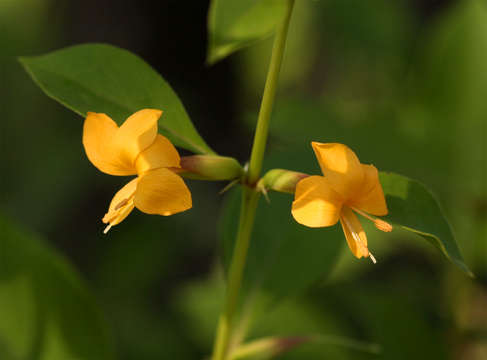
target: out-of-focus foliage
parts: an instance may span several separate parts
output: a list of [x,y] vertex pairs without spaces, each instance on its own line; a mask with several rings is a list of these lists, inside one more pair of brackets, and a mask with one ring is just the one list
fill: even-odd
[[[434,312],[433,318],[427,317],[432,315],[431,303],[424,300],[425,296],[430,297],[430,301],[436,299],[434,295],[437,289],[426,283],[438,281],[436,274],[428,274],[425,279],[424,271],[429,268],[420,266],[404,275],[404,267],[400,266],[397,270],[389,274],[381,273],[381,269],[363,274],[358,279],[344,281],[339,284],[329,285],[311,293],[306,298],[294,299],[275,306],[271,310],[261,314],[257,320],[251,319],[250,324],[243,322],[249,339],[253,340],[272,334],[279,336],[322,335],[322,341],[306,343],[297,347],[287,354],[281,355],[279,359],[297,360],[302,358],[317,360],[324,357],[336,359],[405,359],[416,358],[420,359],[432,357],[443,359],[448,358],[449,338],[438,332],[438,328],[451,326],[447,319],[443,319]],[[221,278],[213,276],[210,280],[188,284],[175,300],[180,311],[185,314],[186,325],[191,331],[197,343],[207,347],[211,346],[217,316],[223,301],[223,284]],[[360,342],[352,339],[364,339],[364,331],[371,335],[367,339],[373,339],[374,343],[379,344],[380,352],[376,353],[374,344]],[[386,297],[383,291],[383,282],[391,283],[395,280],[401,280],[400,286],[390,286]]]
[[81,359],[106,360],[113,359],[113,345],[106,325],[97,305],[74,269],[62,258],[33,235],[21,230],[0,216],[0,319],[0,358],[7,360],[25,360],[29,359],[52,360]]
[[101,44],[88,44],[72,47],[42,56],[21,58],[21,61],[33,79],[43,90],[48,95],[82,116],[86,116],[87,111],[105,113],[121,125],[125,119],[137,111],[145,108],[164,109],[163,118],[158,122],[162,132],[173,141],[176,145],[198,153],[212,153],[212,151],[197,132],[178,97],[162,77],[140,58],[130,52],[112,46]]
[[[270,312],[268,308],[259,312],[257,321],[254,314],[244,313],[244,317],[237,329],[248,336],[251,341],[274,334],[278,336],[314,335],[322,339],[303,346],[292,355],[287,355],[283,358],[299,359],[303,356],[315,356],[311,359],[319,359],[325,356],[341,359],[351,358],[362,352],[367,353],[369,357],[377,354],[377,345],[365,343],[334,335],[347,332],[347,326],[339,320],[339,316],[332,311],[328,311],[312,301],[306,300],[292,300],[279,304],[275,303]],[[222,277],[218,275],[203,281],[191,283],[184,287],[175,299],[178,310],[185,315],[185,321],[196,342],[202,346],[210,347],[212,342],[218,314],[223,303],[224,290]],[[259,304],[258,294],[256,298],[254,304]]]
[[437,136],[436,142],[448,151],[443,155],[449,160],[451,175],[443,180],[451,188],[450,198],[453,204],[452,208],[458,220],[456,225],[465,240],[465,247],[477,270],[483,273],[487,272],[487,230],[485,205],[487,197],[487,166],[486,162],[487,146],[487,104],[484,96],[487,92],[487,5],[484,1],[471,0],[461,2],[438,20],[436,31],[432,33],[424,47],[424,53],[419,60],[412,77],[413,87],[417,90],[411,97],[416,109],[425,117],[425,121],[431,129],[431,137]]

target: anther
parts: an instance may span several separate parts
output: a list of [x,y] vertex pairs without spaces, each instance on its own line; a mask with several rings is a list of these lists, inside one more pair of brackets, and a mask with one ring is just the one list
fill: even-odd
[[375,227],[380,230],[386,232],[391,232],[393,228],[392,225],[380,219],[375,219],[374,222]]
[[393,228],[391,224],[387,223],[387,222],[377,218],[375,218],[360,210],[354,207],[352,207],[353,210],[368,219],[374,222],[375,227],[380,230],[386,232],[391,232]]
[[119,209],[128,203],[129,199],[127,198],[126,198],[120,202],[115,206],[113,210],[115,211]]

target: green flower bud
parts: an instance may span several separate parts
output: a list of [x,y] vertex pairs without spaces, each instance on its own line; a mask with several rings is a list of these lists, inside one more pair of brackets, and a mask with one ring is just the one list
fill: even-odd
[[301,180],[309,176],[308,174],[293,171],[282,169],[272,169],[265,174],[259,181],[257,185],[257,189],[265,194],[269,190],[293,194],[295,192],[296,184]]
[[195,155],[191,156],[181,157],[180,168],[178,171],[179,175],[190,179],[207,180],[231,180],[240,178],[244,172],[240,164],[233,158],[214,155]]

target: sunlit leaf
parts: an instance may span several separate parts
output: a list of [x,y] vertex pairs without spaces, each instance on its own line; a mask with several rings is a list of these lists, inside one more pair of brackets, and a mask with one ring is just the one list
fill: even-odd
[[389,214],[384,218],[395,224],[399,225],[406,230],[410,231],[419,235],[430,242],[436,247],[450,260],[471,276],[473,276],[471,272],[465,264],[452,232],[451,228],[444,215],[435,197],[419,182],[397,174],[381,172],[380,179],[386,198],[387,205],[389,209]]
[[216,62],[236,51],[250,44],[271,34],[279,23],[284,17],[287,4],[286,0],[212,0],[208,20],[209,33],[208,62],[211,64]]
[[155,108],[165,111],[159,121],[160,130],[178,146],[199,153],[213,153],[197,132],[178,97],[166,81],[142,59],[128,51],[107,44],[84,44],[63,49],[41,56],[20,58],[21,62],[33,79],[47,95],[84,117],[88,111],[106,113],[120,125],[129,115],[144,108]]
[[108,360],[113,358],[112,343],[101,315],[84,283],[76,272],[63,258],[32,234],[20,230],[0,216],[0,359],[5,360],[26,360],[30,359],[49,360],[72,360],[77,359]]

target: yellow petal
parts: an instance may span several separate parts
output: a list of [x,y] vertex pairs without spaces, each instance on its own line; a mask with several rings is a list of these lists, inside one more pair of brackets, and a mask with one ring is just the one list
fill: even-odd
[[135,170],[135,161],[139,154],[146,149],[155,141],[157,134],[157,122],[163,111],[152,109],[145,109],[137,112],[130,116],[120,127],[116,132],[110,145],[114,153],[117,154],[118,160],[126,166]]
[[365,257],[369,256],[369,252],[367,246],[367,238],[362,226],[357,217],[350,208],[344,206],[341,213],[340,217],[340,221],[341,225],[346,237],[347,243],[352,253],[358,258]]
[[349,206],[357,208],[367,213],[378,216],[386,215],[388,212],[382,187],[379,181],[378,172],[374,165],[362,165],[364,172],[364,179],[361,187],[354,199],[349,202]]
[[135,178],[128,183],[117,192],[113,198],[110,204],[108,212],[104,215],[103,222],[105,223],[109,223],[110,227],[115,225],[119,223],[127,217],[129,213],[133,210],[134,206],[134,194],[135,194],[139,179]]
[[364,174],[359,160],[353,151],[345,145],[337,143],[322,143],[312,142],[312,146],[322,171],[332,188],[342,196],[346,200],[353,198],[359,189],[363,181]]
[[296,186],[295,199],[292,205],[292,214],[295,220],[299,223],[309,227],[322,227],[334,225],[338,221],[340,212],[342,205],[342,199],[331,187],[325,178],[321,176],[310,176],[299,181]]
[[137,208],[142,211],[149,214],[170,215],[187,210],[192,207],[192,203],[191,194],[181,177],[170,170],[165,168],[150,170],[139,176],[139,182],[135,194],[134,203]]
[[84,123],[83,134],[83,143],[88,159],[101,171],[113,175],[130,175],[135,174],[135,169],[132,167],[120,162],[113,150],[109,145],[118,129],[117,124],[105,114],[88,112],[87,116]]
[[138,173],[140,174],[146,171],[162,167],[180,167],[180,157],[176,149],[170,141],[165,137],[159,134],[158,134],[154,142],[146,149],[140,153],[136,160],[136,168]]

